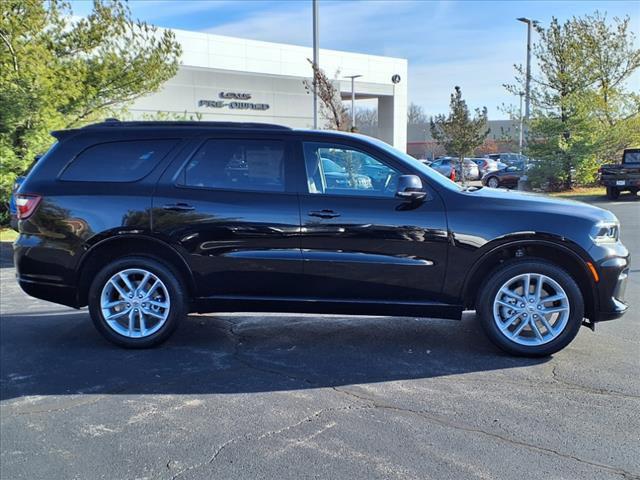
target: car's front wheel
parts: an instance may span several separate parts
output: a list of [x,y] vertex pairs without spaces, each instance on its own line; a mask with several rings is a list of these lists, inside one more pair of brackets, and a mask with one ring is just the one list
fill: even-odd
[[106,339],[120,346],[128,348],[145,348],[154,346],[166,340],[176,328],[180,320],[186,313],[186,291],[179,276],[160,262],[146,257],[132,256],[117,260],[106,266],[97,274],[89,290],[89,310],[95,326]]
[[524,259],[507,263],[495,270],[487,281],[478,298],[477,312],[483,328],[491,341],[503,350],[516,355],[538,357],[553,354],[568,345],[575,337],[582,323],[584,312],[583,296],[575,280],[563,269],[544,260],[536,259]]
[[487,186],[491,188],[498,188],[500,185],[499,181],[497,177],[490,177],[487,182]]

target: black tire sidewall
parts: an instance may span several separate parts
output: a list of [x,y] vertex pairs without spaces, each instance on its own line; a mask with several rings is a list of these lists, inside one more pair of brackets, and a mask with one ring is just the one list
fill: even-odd
[[[491,188],[498,188],[500,185],[500,183],[497,177],[490,177],[487,181],[487,186],[489,186]],[[491,185],[493,180],[497,181],[495,186]]]
[[[167,266],[154,259],[141,256],[132,256],[117,260],[107,265],[96,275],[89,289],[88,304],[91,317],[96,328],[106,339],[115,344],[127,348],[148,348],[162,343],[173,333],[180,321],[186,314],[186,292],[180,277]],[[105,284],[114,274],[128,268],[139,268],[147,270],[153,273],[164,283],[170,298],[171,305],[168,318],[164,325],[156,333],[144,338],[130,338],[120,335],[109,327],[104,318],[100,303],[101,292]]]
[[[584,301],[580,288],[573,278],[563,269],[544,260],[532,259],[527,259],[508,262],[497,268],[489,277],[479,296],[477,311],[481,325],[490,340],[500,348],[508,353],[520,356],[542,357],[553,354],[567,346],[576,337],[584,317]],[[511,278],[524,273],[537,273],[545,275],[558,282],[568,296],[570,308],[570,316],[564,331],[556,338],[550,342],[537,346],[520,345],[510,340],[503,335],[493,320],[493,301],[500,287]]]

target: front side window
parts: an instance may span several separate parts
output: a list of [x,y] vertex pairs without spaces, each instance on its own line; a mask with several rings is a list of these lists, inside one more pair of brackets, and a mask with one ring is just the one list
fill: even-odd
[[213,139],[206,142],[196,153],[183,170],[180,183],[185,186],[230,190],[275,191],[285,191],[284,174],[285,147],[283,141],[273,140]]
[[174,139],[163,139],[159,140],[148,140],[120,141],[97,144],[84,150],[67,166],[60,176],[60,180],[71,181],[102,182],[130,182],[140,180],[151,172],[166,155],[180,140]]
[[400,175],[398,171],[366,153],[349,147],[322,143],[304,143],[304,153],[308,187],[309,193],[318,194],[377,196],[392,197],[396,194],[397,180]]

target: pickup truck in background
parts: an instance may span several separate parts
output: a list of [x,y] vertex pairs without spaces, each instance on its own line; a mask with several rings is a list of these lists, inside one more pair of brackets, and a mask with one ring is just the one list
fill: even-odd
[[633,148],[624,150],[622,162],[619,164],[612,164],[604,165],[599,169],[600,177],[600,183],[606,187],[606,194],[609,199],[617,199],[622,191],[628,191],[635,195],[640,189],[640,148]]

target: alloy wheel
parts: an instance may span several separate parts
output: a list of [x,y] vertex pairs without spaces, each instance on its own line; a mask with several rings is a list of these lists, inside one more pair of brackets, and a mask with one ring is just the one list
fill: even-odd
[[156,333],[167,321],[170,309],[170,298],[165,284],[152,272],[137,267],[120,271],[113,275],[105,284],[101,292],[100,303],[102,314],[108,326],[117,333],[128,338],[144,338]]
[[570,306],[568,297],[563,288],[554,280],[546,275],[533,273],[526,273],[514,277],[504,283],[495,296],[493,306],[493,319],[502,334],[510,340],[521,345],[534,346],[545,344],[557,338],[564,330],[568,322],[570,314]]

